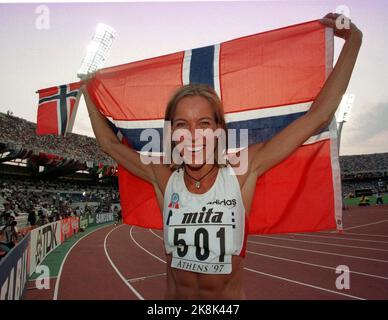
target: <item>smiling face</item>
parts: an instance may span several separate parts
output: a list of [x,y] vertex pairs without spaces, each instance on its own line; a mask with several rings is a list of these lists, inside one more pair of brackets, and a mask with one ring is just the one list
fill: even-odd
[[205,163],[208,163],[212,161],[215,149],[214,132],[219,126],[216,121],[214,111],[209,101],[203,97],[199,96],[187,96],[178,102],[172,121],[172,127],[173,135],[179,139],[178,147],[185,163],[190,165],[192,167],[199,167]]
[[193,168],[200,168],[203,164],[217,163],[218,155],[216,154],[218,139],[214,136],[222,131],[226,133],[226,127],[221,103],[215,91],[210,86],[199,84],[191,84],[180,88],[168,104],[166,111],[165,120],[171,121],[172,137],[172,145],[186,164]]

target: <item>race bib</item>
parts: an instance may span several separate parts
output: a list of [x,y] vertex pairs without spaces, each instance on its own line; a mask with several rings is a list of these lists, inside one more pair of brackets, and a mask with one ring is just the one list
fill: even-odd
[[233,214],[229,209],[221,206],[203,207],[201,211],[195,212],[176,211],[170,216],[168,227],[168,244],[176,249],[172,252],[172,267],[194,272],[209,274],[228,274],[232,272],[232,260],[234,237],[234,230],[235,226]]

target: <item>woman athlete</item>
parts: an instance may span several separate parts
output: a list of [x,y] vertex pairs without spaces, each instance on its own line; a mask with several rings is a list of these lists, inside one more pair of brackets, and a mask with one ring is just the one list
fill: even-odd
[[344,39],[345,43],[335,67],[308,112],[293,122],[267,142],[248,146],[247,169],[245,173],[233,174],[237,165],[231,165],[234,161],[222,165],[218,156],[214,155],[215,162],[209,160],[216,148],[207,148],[205,137],[196,137],[196,130],[201,129],[226,129],[223,111],[220,100],[212,88],[198,84],[187,85],[178,90],[167,106],[165,120],[170,121],[172,133],[186,130],[192,137],[188,142],[182,144],[178,154],[183,157],[183,163],[172,165],[160,163],[144,164],[139,153],[121,143],[107,124],[105,119],[90,100],[87,90],[85,80],[81,88],[84,95],[95,136],[102,150],[129,171],[152,184],[155,190],[159,206],[163,213],[164,233],[164,242],[167,260],[167,274],[166,299],[245,299],[242,280],[247,232],[246,228],[257,179],[268,170],[283,160],[310,137],[328,125],[332,118],[348,85],[362,41],[362,33],[352,22],[349,29],[337,29],[336,24],[337,14],[329,13],[319,22],[334,29],[334,35]]

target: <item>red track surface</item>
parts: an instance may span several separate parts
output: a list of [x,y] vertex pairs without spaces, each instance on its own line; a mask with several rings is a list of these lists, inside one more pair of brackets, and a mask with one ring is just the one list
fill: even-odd
[[[388,206],[367,208],[353,208],[344,212],[345,235],[327,232],[283,235],[253,236],[248,237],[247,257],[245,263],[244,285],[248,299],[388,299]],[[87,236],[78,243],[68,255],[61,274],[57,277],[58,299],[162,299],[165,287],[165,255],[160,231],[153,231],[136,227],[121,225],[104,227]],[[350,289],[337,289],[335,284],[338,276],[335,269],[340,265],[346,265],[350,271]],[[51,290],[28,290],[25,299],[52,299],[54,295],[53,284]]]

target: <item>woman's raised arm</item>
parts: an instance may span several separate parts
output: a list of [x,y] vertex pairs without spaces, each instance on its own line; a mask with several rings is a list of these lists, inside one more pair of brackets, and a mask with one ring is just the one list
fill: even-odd
[[338,14],[328,13],[320,22],[325,25],[334,29],[335,35],[344,39],[345,43],[335,66],[320,92],[308,112],[293,122],[276,135],[270,140],[265,143],[251,146],[248,153],[250,161],[250,171],[256,175],[259,176],[283,160],[301,145],[310,137],[318,132],[329,124],[347,88],[357,57],[362,41],[362,33],[352,22],[349,29],[337,29],[336,22],[337,18],[341,19]]
[[99,145],[103,151],[111,157],[118,163],[137,176],[153,184],[157,183],[154,169],[152,164],[144,164],[141,160],[140,154],[131,148],[121,143],[115,134],[109,126],[105,117],[101,114],[92,101],[89,96],[85,81],[81,86],[81,90],[84,96],[90,119],[93,130]]

